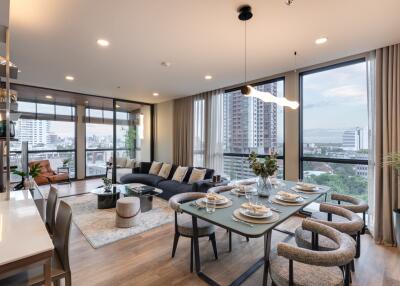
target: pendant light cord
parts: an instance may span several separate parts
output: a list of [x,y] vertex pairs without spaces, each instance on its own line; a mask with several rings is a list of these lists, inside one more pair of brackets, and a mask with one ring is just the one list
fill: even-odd
[[245,61],[245,72],[244,76],[245,80],[245,85],[247,85],[247,21],[244,21],[245,25],[245,32],[244,30],[245,38],[245,43],[244,47],[245,55],[244,59]]

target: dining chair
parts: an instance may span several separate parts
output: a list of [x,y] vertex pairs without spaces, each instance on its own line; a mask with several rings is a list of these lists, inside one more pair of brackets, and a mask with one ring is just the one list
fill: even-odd
[[[55,286],[59,286],[61,279],[65,278],[65,286],[71,286],[71,271],[69,261],[69,240],[72,217],[72,211],[69,205],[62,200],[59,205],[54,231],[53,242],[55,249],[52,257],[51,266],[51,278]],[[44,285],[43,266],[35,266],[37,267],[28,268],[25,272],[21,272],[6,278],[0,281],[0,285],[16,286],[27,285]]]
[[[181,236],[191,238],[191,246],[190,271],[193,272],[193,264],[194,246],[193,233],[192,220],[192,216],[189,215],[182,212],[180,208],[181,204],[187,202],[195,200],[206,196],[206,193],[192,192],[188,192],[175,195],[170,198],[169,203],[170,207],[175,211],[175,230],[172,253],[172,258],[174,257],[176,252],[178,241]],[[198,226],[198,237],[209,237],[210,242],[211,241],[214,253],[215,259],[218,259],[215,232],[215,226],[203,220],[199,219],[197,220]]]
[[[339,206],[355,213],[362,213],[364,224],[361,234],[364,234],[366,229],[366,214],[369,208],[369,205],[364,201],[358,198],[357,198],[347,195],[335,193],[331,193],[331,200],[333,201],[337,201],[337,206]],[[312,215],[313,218],[327,220],[328,218],[326,213],[320,212],[314,212]],[[332,216],[332,220],[335,221],[338,217]],[[344,202],[345,204],[341,203]]]
[[[319,285],[330,286],[349,285],[350,263],[354,257],[355,251],[354,240],[346,234],[340,232],[329,226],[308,219],[304,219],[302,223],[303,229],[331,239],[338,246],[335,250],[329,251],[316,251],[281,242],[277,244],[277,249],[271,251],[269,272],[271,276],[272,284],[280,286],[304,285],[315,286]],[[341,268],[346,268],[343,274]]]
[[51,236],[54,234],[55,220],[57,200],[58,196],[58,192],[56,188],[52,186],[51,185],[47,200],[46,206],[46,210],[45,225],[48,232]]

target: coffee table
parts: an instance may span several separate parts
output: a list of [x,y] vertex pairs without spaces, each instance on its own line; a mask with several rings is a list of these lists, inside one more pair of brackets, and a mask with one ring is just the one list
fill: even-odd
[[116,207],[116,203],[120,196],[121,191],[123,191],[125,187],[121,186],[113,186],[110,192],[101,187],[90,191],[90,192],[97,195],[98,201],[97,199],[98,205],[98,209],[103,209],[114,208]]
[[134,196],[139,198],[140,202],[141,212],[146,212],[152,210],[153,201],[153,197],[159,195],[163,192],[162,190],[157,188],[152,187],[150,187],[154,189],[150,191],[144,191],[143,188],[149,188],[149,186],[143,184],[137,183],[133,183],[129,184],[122,185],[124,186],[124,190],[122,192],[124,196]]

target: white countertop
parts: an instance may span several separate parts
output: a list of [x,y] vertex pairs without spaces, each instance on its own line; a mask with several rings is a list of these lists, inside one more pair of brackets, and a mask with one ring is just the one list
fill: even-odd
[[0,266],[28,257],[54,249],[53,244],[43,222],[29,191],[28,190],[11,192],[11,197],[9,201],[0,201]]

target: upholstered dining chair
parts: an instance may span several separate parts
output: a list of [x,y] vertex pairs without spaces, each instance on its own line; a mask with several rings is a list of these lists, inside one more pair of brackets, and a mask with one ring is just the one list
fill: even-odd
[[[193,272],[193,260],[194,242],[193,237],[192,216],[181,212],[180,205],[183,203],[195,200],[206,196],[206,193],[192,192],[188,192],[175,195],[170,198],[169,203],[170,207],[175,211],[175,232],[173,244],[172,255],[172,259],[175,255],[177,246],[180,236],[191,238],[191,250],[190,267],[190,271]],[[211,241],[214,253],[215,259],[218,259],[215,232],[215,226],[203,220],[198,219],[198,237],[209,237],[210,242]]]
[[[333,201],[337,201],[337,205],[353,212],[362,214],[364,225],[361,234],[365,234],[366,224],[366,214],[369,208],[368,204],[364,201],[360,199],[347,195],[335,193],[331,193],[331,200]],[[328,220],[328,217],[326,213],[320,212],[314,212],[311,216],[317,219],[321,219]],[[331,220],[335,221],[338,217],[334,216],[333,215]]]
[[[71,273],[69,261],[69,240],[72,217],[72,211],[69,205],[62,200],[59,205],[54,231],[53,242],[55,249],[52,259],[51,272],[52,280],[55,286],[60,285],[60,280],[64,278],[66,286],[71,286]],[[1,280],[0,281],[0,285],[16,286],[27,285],[44,285],[43,266],[37,266],[35,267],[29,268],[25,271]]]
[[56,207],[57,203],[58,193],[57,189],[52,186],[51,185],[47,200],[46,206],[46,210],[45,225],[47,229],[47,230],[51,236],[54,234],[55,221],[56,217]]
[[[302,223],[302,229],[321,235],[328,238],[334,242],[337,246],[336,250],[328,251],[318,251],[302,248],[286,243],[279,243],[276,250],[271,251],[269,272],[272,280],[272,285],[290,285],[304,285],[315,286],[323,285],[328,286],[349,285],[349,272],[350,274],[349,264],[354,257],[355,253],[354,240],[349,236],[336,230],[333,228],[311,220],[306,218]],[[346,268],[343,274],[341,268]]]

